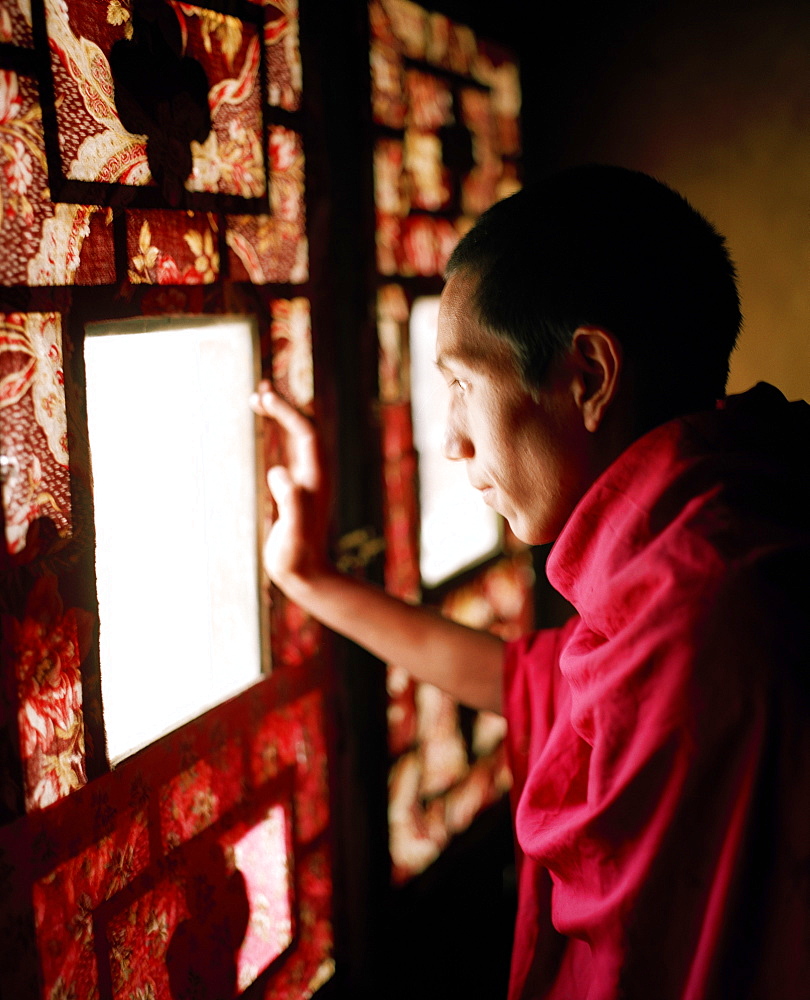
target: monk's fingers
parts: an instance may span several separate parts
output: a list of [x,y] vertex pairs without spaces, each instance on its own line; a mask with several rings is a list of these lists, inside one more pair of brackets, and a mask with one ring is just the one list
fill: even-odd
[[278,511],[278,518],[297,523],[299,519],[300,498],[297,487],[287,468],[280,466],[273,466],[267,474],[267,482]]
[[311,421],[292,406],[270,387],[269,383],[261,381],[256,392],[250,398],[250,405],[257,414],[275,419],[286,432],[290,473],[295,483],[313,492],[319,488],[321,481],[321,469],[318,451],[318,440]]

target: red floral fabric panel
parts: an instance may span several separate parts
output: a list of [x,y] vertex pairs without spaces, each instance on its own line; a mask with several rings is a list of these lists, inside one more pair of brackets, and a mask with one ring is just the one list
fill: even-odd
[[448,219],[417,215],[402,219],[390,214],[378,212],[376,233],[377,267],[380,274],[387,276],[413,277],[417,276],[432,277],[440,276],[451,253],[461,234]]
[[[370,6],[372,38],[371,48],[372,108],[375,122],[402,133],[402,143],[389,137],[379,140],[375,156],[377,223],[377,260],[379,273],[388,276],[438,276],[459,236],[468,229],[473,219],[497,200],[519,188],[516,159],[520,152],[519,118],[520,90],[517,66],[506,52],[478,40],[471,30],[406,0],[374,0]],[[411,59],[437,67],[435,74],[408,64]]]
[[240,801],[244,794],[242,766],[238,747],[234,744],[227,744],[214,752],[210,758],[197,761],[165,783],[159,793],[160,835],[161,843],[167,851],[184,843],[212,825]]
[[28,597],[23,618],[19,620],[3,614],[4,662],[14,669],[16,677],[20,748],[24,771],[24,785],[26,809],[46,807],[86,783],[84,724],[82,710],[81,664],[90,647],[95,620],[91,614],[79,608],[64,608],[55,575],[45,575],[36,582]]
[[55,95],[59,150],[64,177],[77,180],[142,185],[151,180],[146,160],[145,137],[133,135],[124,129],[115,106],[113,82],[106,54],[115,42],[126,39],[131,33],[131,17],[128,3],[75,3],[67,4],[66,0],[46,0],[47,24]]
[[[381,128],[374,149],[377,270],[382,279],[377,304],[386,544],[386,590],[413,602],[420,598],[418,464],[413,446],[410,408],[408,332],[412,296],[440,293],[443,269],[459,238],[490,205],[518,188],[520,90],[517,67],[508,54],[479,40],[470,29],[407,0],[374,0],[370,3],[372,115]],[[511,781],[503,750],[503,720],[486,713],[465,714],[439,690],[416,682],[393,663],[387,670],[389,748],[394,761],[390,775],[389,828],[394,881],[402,883],[434,861],[456,833],[466,828],[481,810],[503,795]],[[471,625],[505,634],[530,627],[530,575],[520,556],[492,568],[447,599],[442,613]]]
[[[428,684],[415,684],[403,671],[391,666],[388,671],[390,746],[397,758],[391,770],[389,806],[390,844],[394,881],[401,883],[423,870],[436,859],[454,835],[466,829],[478,813],[504,795],[512,785],[504,744],[505,719],[486,711],[470,715],[468,734],[463,733],[459,708],[447,695]],[[531,628],[533,575],[529,553],[521,553],[496,563],[467,585],[452,592],[441,606],[442,615],[474,628],[488,630],[507,639],[524,633]]]
[[273,379],[277,389],[300,409],[310,410],[314,391],[312,359],[311,329],[309,303],[306,298],[299,297],[292,299],[277,299],[272,302],[271,338],[273,365]]
[[29,527],[36,522],[48,521],[52,532],[65,538],[71,530],[71,501],[60,315],[56,313],[9,313],[0,315],[0,454],[2,461],[2,497],[7,550],[14,555],[21,554],[27,543]]
[[250,281],[255,284],[276,283],[302,283],[308,278],[308,248],[305,225],[304,189],[304,154],[300,135],[282,126],[271,126],[268,133],[268,153],[270,165],[270,191],[272,215],[229,215],[226,239],[229,250],[229,266],[233,280]]
[[217,217],[210,213],[178,213],[170,211],[140,211],[132,210],[127,212],[128,280],[134,284],[211,284],[219,278],[220,261]]
[[114,271],[110,214],[96,207],[71,204],[51,204],[38,88],[34,79],[7,69],[0,71],[0,236],[4,249],[0,262],[0,284],[36,286],[107,283],[114,280]]
[[7,0],[0,10],[0,43],[12,44],[24,48],[33,48],[31,21],[30,0]]
[[[3,592],[0,756],[7,767],[0,788],[5,825],[0,828],[0,966],[10,995],[57,1000],[179,1000],[202,975],[225,997],[252,987],[283,1000],[303,1000],[334,974],[325,698],[320,626],[275,594],[271,610],[273,675],[106,772],[93,606],[89,450],[83,435],[81,360],[69,357],[66,403],[62,354],[78,321],[70,313],[69,285],[114,285],[97,299],[117,315],[222,312],[242,291],[222,286],[223,277],[256,284],[306,282],[308,273],[304,204],[304,151],[295,116],[302,92],[296,1],[255,4],[264,21],[243,21],[196,4],[171,2],[185,52],[205,66],[213,128],[208,139],[193,146],[189,190],[206,210],[216,195],[271,198],[272,214],[239,217],[218,212],[158,210],[151,186],[145,138],[125,131],[117,111],[109,56],[113,46],[134,36],[130,0],[43,0],[56,103],[44,109],[61,167],[49,186],[39,85],[30,71],[30,52],[11,55],[0,71],[0,284],[11,301],[0,316],[0,443],[7,585]],[[263,333],[265,368],[297,406],[313,409],[309,302],[271,289],[249,292],[251,307],[268,320]],[[32,48],[31,4],[25,0],[0,2],[0,44]],[[87,189],[100,201],[115,191],[73,182],[129,186],[115,209],[58,200]],[[264,101],[292,114],[264,131]]]
[[451,88],[444,79],[410,68],[405,75],[406,101],[406,124],[419,131],[430,132],[453,123],[453,96]]
[[300,106],[302,87],[302,72],[298,32],[298,0],[264,0],[265,14],[264,38],[267,62],[268,78],[267,96],[268,104],[295,112]]
[[209,103],[212,121],[212,131],[204,144],[192,143],[193,172],[187,183],[188,190],[224,193],[247,197],[260,197],[266,188],[262,137],[263,133],[261,108],[260,67],[263,39],[255,26],[230,16],[175,0],[170,0],[181,22],[185,54],[197,60],[205,68],[209,83]]
[[226,999],[239,995],[292,943],[294,926],[291,895],[293,867],[290,816],[282,804],[255,807],[216,836],[202,837],[174,855],[171,867],[157,866],[99,914],[108,953],[113,997],[123,999],[138,995],[171,998],[194,995],[195,983],[204,982],[209,994]]
[[[189,724],[180,741],[167,738],[48,808],[0,830],[0,896],[19,891],[15,879],[33,878],[32,921],[40,954],[41,997],[147,997],[165,1000],[194,995],[193,984],[203,978],[224,998],[235,997],[261,977],[263,995],[303,1000],[334,973],[331,919],[331,862],[327,844],[329,816],[323,693],[279,677],[218,709],[214,726],[206,717]],[[15,969],[15,937],[9,932],[0,937],[0,967]],[[197,801],[197,822],[186,823],[190,803]],[[187,767],[177,772],[182,756],[191,758]]]
[[381,406],[383,440],[386,558],[385,582],[387,590],[406,600],[413,600],[420,594],[420,582],[418,551],[418,534],[419,524],[417,484],[417,457],[413,447],[409,401]]
[[326,833],[329,819],[329,792],[324,729],[324,711],[322,694],[313,691],[268,717],[257,731],[251,742],[251,778],[256,785],[273,779],[289,767],[294,773],[293,800],[296,823],[296,838],[300,843],[313,844]]
[[[147,865],[149,857],[146,817],[142,812],[127,817],[127,821],[86,849],[55,867],[34,884],[33,895],[35,922],[44,984],[43,997],[75,996],[94,997],[99,995],[99,973],[94,934],[94,912],[100,904],[120,891]],[[143,928],[137,927],[139,938]]]
[[[141,186],[151,183],[151,174],[147,163],[145,136],[133,135],[123,127],[117,109],[108,53],[114,44],[132,37],[133,28],[129,5],[115,0],[66,4],[65,0],[46,0],[47,20],[56,102],[56,113],[62,172],[65,179]],[[193,172],[185,184],[188,190],[258,197],[266,190],[262,142],[260,71],[262,39],[257,26],[205,8],[170,0],[180,26],[184,53],[200,62],[207,73],[212,130],[204,143],[192,142]]]
[[[388,283],[379,288],[377,296],[377,326],[379,342],[379,396],[382,403],[396,403],[410,399],[409,343],[408,325],[410,314],[410,306],[403,288],[400,284]],[[397,454],[396,448],[390,453]]]

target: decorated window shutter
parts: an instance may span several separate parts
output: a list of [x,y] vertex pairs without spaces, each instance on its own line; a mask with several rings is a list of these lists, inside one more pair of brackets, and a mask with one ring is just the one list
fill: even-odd
[[[458,239],[487,207],[520,188],[520,90],[514,55],[478,37],[471,29],[408,0],[370,0],[372,108],[375,130],[374,166],[378,289],[377,312],[380,358],[379,376],[387,550],[385,574],[387,590],[407,600],[434,603],[450,618],[511,638],[531,625],[533,575],[529,553],[502,528],[503,540],[485,559],[429,589],[420,572],[419,454],[414,444],[411,407],[410,324],[415,302],[441,293],[443,268]],[[502,797],[512,784],[503,749],[504,721],[487,713],[471,713],[430,685],[416,683],[393,663],[388,668],[388,731],[391,756],[389,822],[393,882],[402,885],[436,861],[455,836],[468,828],[477,815]]]
[[[263,373],[298,407],[315,413],[307,211],[308,198],[297,0],[180,3],[173,0],[2,0],[0,14],[0,473],[2,477],[0,767],[0,974],[3,996],[49,1000],[176,1000],[181,997],[310,997],[334,972],[328,711],[330,670],[320,627],[268,586],[261,595],[271,643],[272,671],[245,690],[112,767],[106,755],[94,565],[93,487],[87,429],[83,351],[86,323],[146,317],[251,316],[259,325]],[[160,493],[168,519],[182,517],[183,498],[149,475],[148,456],[135,454],[142,489]],[[271,431],[265,437],[264,465],[280,458],[279,441]],[[149,630],[148,615],[131,629]]]

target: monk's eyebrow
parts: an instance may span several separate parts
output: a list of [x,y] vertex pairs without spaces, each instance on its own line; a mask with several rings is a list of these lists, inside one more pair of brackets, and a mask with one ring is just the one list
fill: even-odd
[[471,354],[467,351],[448,350],[438,355],[434,363],[439,372],[446,373],[457,367],[470,368],[478,367],[485,357],[482,352],[480,355],[478,352]]
[[434,363],[438,371],[444,375],[454,372],[461,371],[467,372],[486,371],[491,367],[493,361],[492,352],[480,351],[470,351],[465,349],[464,351],[445,351],[437,357]]

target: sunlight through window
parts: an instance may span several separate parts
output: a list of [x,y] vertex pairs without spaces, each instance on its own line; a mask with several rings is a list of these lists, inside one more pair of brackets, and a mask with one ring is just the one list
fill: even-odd
[[109,756],[115,760],[244,688],[262,673],[263,649],[259,594],[259,517],[257,507],[257,424],[247,402],[257,377],[256,335],[250,320],[217,317],[213,319],[136,320],[89,325],[85,342],[88,421],[93,478],[102,691]]

